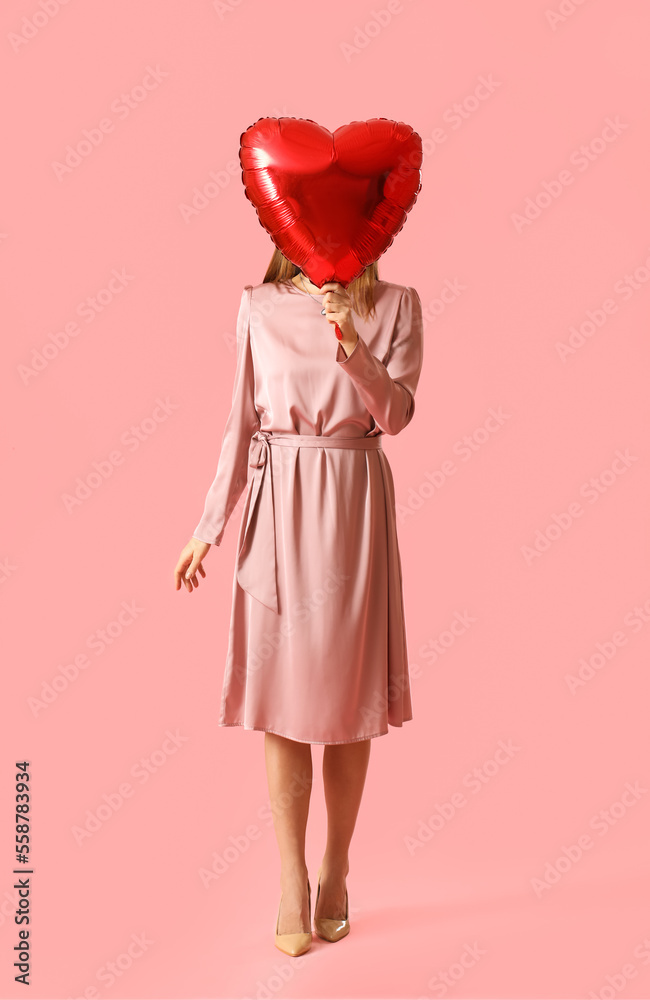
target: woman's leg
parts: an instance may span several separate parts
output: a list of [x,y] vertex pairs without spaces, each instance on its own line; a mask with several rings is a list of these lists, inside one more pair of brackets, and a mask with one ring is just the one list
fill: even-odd
[[307,869],[305,857],[305,838],[313,773],[312,767],[311,744],[294,741],[269,732],[265,734],[265,757],[270,800],[276,837],[280,853],[281,871],[280,883],[282,893],[278,933],[287,934],[310,930],[308,904],[307,879]]
[[321,885],[317,911],[313,916],[335,918],[345,916],[346,877],[349,870],[349,848],[359,809],[369,761],[371,739],[349,743],[326,745],[323,754],[323,773],[324,789],[328,818],[327,842],[322,864]]

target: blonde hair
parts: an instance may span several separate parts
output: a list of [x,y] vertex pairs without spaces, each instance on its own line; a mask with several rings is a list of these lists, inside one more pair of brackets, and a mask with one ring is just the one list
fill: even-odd
[[[352,302],[352,306],[356,313],[366,319],[370,316],[375,316],[374,288],[376,282],[379,278],[377,261],[370,265],[355,279],[348,285],[347,290]],[[276,246],[262,283],[272,282],[283,283],[289,283],[292,277],[300,273],[300,268],[283,255]]]

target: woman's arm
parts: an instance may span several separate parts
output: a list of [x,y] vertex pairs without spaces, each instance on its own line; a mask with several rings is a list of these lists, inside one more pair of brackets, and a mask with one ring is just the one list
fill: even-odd
[[250,310],[252,286],[248,285],[243,290],[237,321],[237,358],[231,409],[225,426],[216,476],[208,492],[202,517],[192,536],[203,542],[220,545],[226,524],[247,483],[249,447],[252,435],[260,426],[259,416],[255,408],[254,395],[254,373],[250,342]]
[[342,345],[338,344],[336,361],[349,375],[366,407],[382,431],[391,435],[397,434],[406,427],[414,415],[415,401],[414,397],[423,364],[423,323],[421,302],[417,291],[411,287],[405,287],[401,297],[386,366],[374,356],[360,335],[355,347],[347,358]]

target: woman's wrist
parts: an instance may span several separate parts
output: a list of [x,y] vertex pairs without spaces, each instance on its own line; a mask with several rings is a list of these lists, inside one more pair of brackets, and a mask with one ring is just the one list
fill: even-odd
[[340,343],[347,356],[351,356],[350,355],[356,346],[358,340],[358,334],[354,329],[352,336],[344,336]]

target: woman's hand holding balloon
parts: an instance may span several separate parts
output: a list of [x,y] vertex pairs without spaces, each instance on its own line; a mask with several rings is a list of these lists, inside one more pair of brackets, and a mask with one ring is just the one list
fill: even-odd
[[340,342],[345,352],[349,356],[356,345],[358,339],[358,335],[354,325],[351,300],[347,291],[340,282],[324,282],[320,290],[325,293],[323,297],[323,307],[325,311],[325,318],[333,325],[338,325],[342,336]]

